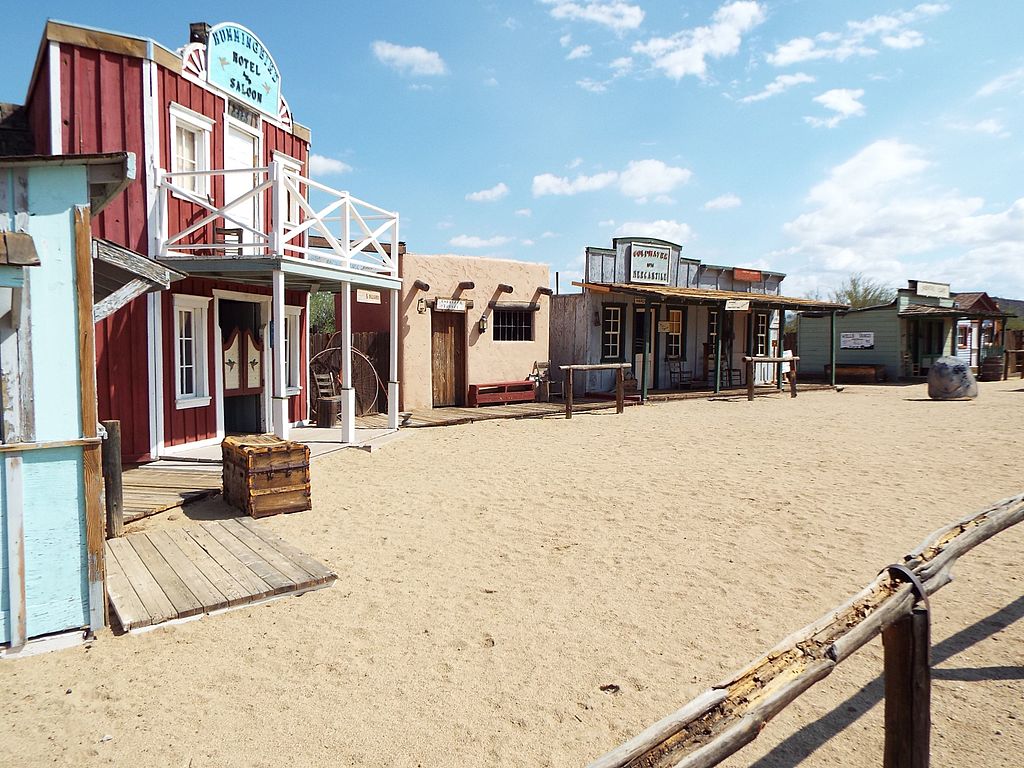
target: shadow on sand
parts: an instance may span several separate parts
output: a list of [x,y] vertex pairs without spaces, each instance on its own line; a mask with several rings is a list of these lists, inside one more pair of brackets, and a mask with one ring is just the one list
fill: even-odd
[[[790,736],[754,764],[751,768],[776,768],[798,765],[836,734],[855,723],[861,716],[884,698],[884,678],[880,675],[827,713]],[[1005,666],[952,669],[935,669],[937,665],[1007,627],[1024,616],[1024,595],[1005,607],[933,646],[932,653],[932,675],[935,680],[976,681],[989,680],[1011,680],[1024,679],[1024,666]]]

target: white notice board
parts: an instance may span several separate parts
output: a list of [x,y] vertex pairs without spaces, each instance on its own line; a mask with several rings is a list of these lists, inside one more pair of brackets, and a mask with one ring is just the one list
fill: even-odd
[[874,348],[874,332],[845,332],[840,334],[840,349],[865,349],[869,350]]

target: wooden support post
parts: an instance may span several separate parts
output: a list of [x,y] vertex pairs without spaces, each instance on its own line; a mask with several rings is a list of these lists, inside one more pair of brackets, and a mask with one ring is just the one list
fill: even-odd
[[650,300],[648,298],[645,303],[644,321],[645,325],[644,330],[641,372],[641,384],[640,388],[641,402],[646,402],[648,397],[648,379],[650,348],[655,330],[657,326],[652,324],[652,309]]
[[123,536],[123,501],[120,420],[110,420],[101,422],[107,434],[102,445],[101,455],[106,517],[106,536],[107,540]]
[[717,395],[721,390],[721,371],[722,333],[725,310],[724,302],[716,311],[717,315],[715,341],[715,374],[714,391]]
[[754,398],[754,367],[755,365],[752,359],[745,361],[747,381],[747,397],[748,401],[752,401]]
[[789,381],[791,398],[797,398],[797,374],[793,363],[786,375]]
[[885,729],[884,768],[928,768],[930,741],[930,632],[928,611],[920,606],[883,630],[885,697]]
[[830,314],[830,383],[833,388],[836,384],[836,311],[832,310]]
[[1004,353],[1004,369],[1002,378],[1004,381],[1008,379],[1010,365],[1010,361],[1011,357],[1009,350],[1005,350]]
[[[784,357],[784,345],[785,309],[780,307],[778,310],[778,337],[777,354],[780,358]],[[782,368],[783,364],[781,361],[777,363],[776,372],[777,389],[781,393],[783,389],[783,379]]]
[[569,368],[567,372],[567,376],[565,398],[565,415],[566,419],[572,419],[573,397],[573,369]]
[[620,366],[616,371],[616,412],[620,414],[624,412],[624,369]]

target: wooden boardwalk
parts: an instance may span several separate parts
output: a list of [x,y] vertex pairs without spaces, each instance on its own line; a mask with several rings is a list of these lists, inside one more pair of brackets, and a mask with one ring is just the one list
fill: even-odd
[[[561,402],[532,402],[474,407],[441,407],[413,411],[407,423],[402,424],[402,428],[416,428],[459,425],[489,420],[502,419],[540,418],[564,415],[566,406]],[[615,408],[615,400],[595,399],[580,400],[576,399],[573,406],[574,413]],[[375,428],[387,428],[387,414],[367,414],[357,418],[357,424],[362,427]]]
[[220,492],[222,487],[222,474],[219,466],[215,469],[200,468],[174,469],[141,467],[124,470],[123,475],[124,522],[131,522]]
[[294,594],[328,586],[337,578],[331,570],[249,518],[236,518],[183,527],[133,533],[106,541],[107,587],[111,608],[121,627],[126,631],[251,603],[279,595]]

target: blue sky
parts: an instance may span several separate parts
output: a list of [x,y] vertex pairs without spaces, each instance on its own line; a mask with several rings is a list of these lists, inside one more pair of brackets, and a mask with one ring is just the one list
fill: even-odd
[[387,2],[370,3],[216,3],[175,2],[147,7],[105,2],[24,4],[6,9],[0,35],[0,100],[22,102],[46,16],[154,38],[173,50],[186,42],[189,21],[237,21],[256,32],[275,56],[295,119],[312,128],[318,178],[402,214],[403,238],[413,252],[486,254],[548,263],[566,281],[578,277],[585,245],[608,245],[616,235],[649,234],[680,242],[688,255],[709,262],[784,270],[788,295],[827,290],[855,270],[896,286],[911,278],[951,281],[954,288],[1024,298],[1024,115],[1020,106],[1024,87],[1024,4],[1016,0],[956,0],[924,3],[811,1],[669,2]]

